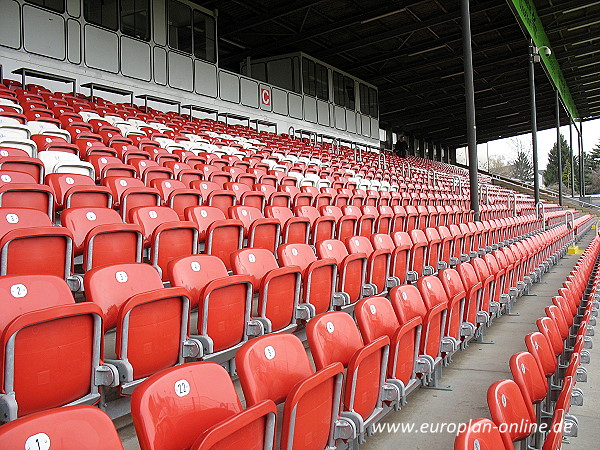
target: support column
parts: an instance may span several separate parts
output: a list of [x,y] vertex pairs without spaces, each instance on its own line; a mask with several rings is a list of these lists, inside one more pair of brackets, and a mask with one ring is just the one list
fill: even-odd
[[478,221],[480,217],[479,210],[478,182],[477,173],[478,167],[476,135],[475,110],[475,101],[473,73],[470,14],[469,0],[461,0],[461,14],[463,51],[464,69],[466,104],[467,128],[467,136],[469,160],[470,200],[470,207],[474,212],[474,220]]
[[572,119],[573,118],[569,117],[569,135],[570,141],[569,139],[570,157],[570,163],[571,171],[570,169],[571,185],[571,197],[575,197],[575,178],[574,155],[573,146]]
[[533,160],[534,178],[534,198],[535,204],[539,203],[540,199],[539,187],[538,164],[537,133],[537,120],[536,109],[535,86],[535,78],[534,55],[535,50],[533,42],[532,40],[530,44],[529,67],[529,83],[530,91],[531,113],[532,143],[533,154],[532,156]]
[[584,157],[583,145],[582,126],[582,121],[580,120],[579,126],[578,141],[579,155],[580,177],[580,193],[581,197],[585,197],[585,180]]
[[562,174],[563,170],[562,159],[562,155],[560,137],[560,102],[558,89],[555,90],[556,96],[556,121],[557,143],[558,169],[559,191],[558,190],[559,200],[559,205],[562,206]]

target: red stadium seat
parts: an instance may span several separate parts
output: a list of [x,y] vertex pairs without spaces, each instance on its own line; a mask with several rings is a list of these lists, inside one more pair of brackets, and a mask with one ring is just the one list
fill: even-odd
[[104,331],[115,329],[117,338],[109,352],[116,355],[116,360],[109,360],[118,367],[120,379],[120,389],[123,394],[130,394],[146,377],[166,368],[183,363],[185,357],[198,357],[201,347],[198,342],[188,339],[188,329],[190,302],[187,291],[179,287],[164,288],[160,275],[151,265],[140,263],[132,263],[97,267],[86,273],[84,279],[86,299],[101,308],[105,318]]
[[51,448],[55,446],[62,448],[108,448],[116,450],[122,450],[123,448],[114,424],[107,414],[94,406],[67,406],[33,414],[4,425],[0,429],[0,447],[6,450],[20,450],[24,448]]
[[151,264],[161,272],[164,281],[166,278],[167,265],[170,260],[179,257],[198,253],[198,227],[194,221],[180,221],[177,213],[172,208],[147,206],[135,208],[130,213],[130,220],[141,227],[143,234],[145,247],[149,248]]
[[102,364],[103,352],[101,347],[102,311],[97,306],[86,303],[76,304],[67,284],[58,277],[37,274],[0,277],[0,293],[2,314],[0,318],[0,346],[2,358],[0,376],[0,401],[3,413],[2,421],[9,421],[40,411],[69,404],[94,404],[100,400],[99,385],[118,385],[117,369]]
[[386,381],[386,375],[390,341],[386,334],[365,345],[353,318],[345,312],[329,312],[320,315],[309,321],[306,332],[309,345],[317,370],[321,370],[335,363],[341,363],[346,369],[343,403],[343,409],[350,412],[356,423],[359,439],[363,438],[367,428],[382,417],[385,410],[383,401],[384,397],[390,406],[399,405],[401,398],[401,388],[391,380]]
[[231,256],[234,274],[251,276],[254,292],[258,294],[258,302],[257,306],[258,316],[264,320],[267,325],[266,332],[282,331],[295,329],[297,320],[301,319],[308,320],[312,317],[312,310],[305,304],[299,304],[301,287],[301,279],[302,275],[298,266],[287,267],[279,267],[272,252],[264,249],[250,249],[236,250]]
[[242,406],[230,377],[225,370],[216,363],[208,362],[198,362],[168,369],[151,377],[136,389],[132,397],[132,415],[141,450],[174,450],[184,448],[203,450],[219,448],[237,448],[260,449],[273,447],[275,436],[275,420],[277,411],[274,403],[268,399],[257,403],[244,410]]
[[254,406],[265,400],[271,400],[278,404],[284,402],[283,412],[279,418],[282,427],[280,448],[309,449],[334,448],[336,439],[340,438],[353,439],[356,433],[343,433],[343,424],[340,419],[340,404],[343,368],[341,364],[336,363],[314,373],[302,343],[295,335],[278,333],[257,338],[245,344],[236,354],[236,363],[244,396],[248,406]]
[[74,244],[74,256],[83,255],[83,270],[87,271],[102,265],[142,262],[142,242],[143,238],[141,226],[133,224],[124,224],[116,211],[106,208],[68,208],[63,211],[61,215],[62,224],[73,234]]
[[184,287],[190,294],[191,308],[198,308],[198,319],[194,337],[203,343],[203,358],[208,358],[222,362],[230,360],[234,355],[237,348],[251,337],[264,334],[264,324],[259,320],[251,319],[252,311],[252,297],[253,291],[250,277],[245,275],[235,275],[229,276],[225,265],[217,256],[205,255],[194,255],[172,260],[168,266],[168,278],[172,286]]

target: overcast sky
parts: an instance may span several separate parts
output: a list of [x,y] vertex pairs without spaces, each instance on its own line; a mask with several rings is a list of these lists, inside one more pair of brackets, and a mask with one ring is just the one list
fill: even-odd
[[[478,150],[479,166],[485,170],[487,167],[487,157],[488,147],[490,156],[504,155],[508,163],[516,160],[517,153],[511,140],[515,138],[505,138],[478,145]],[[538,132],[538,155],[539,161],[538,166],[540,170],[545,170],[547,165],[549,152],[555,144],[556,140],[556,128]],[[584,151],[588,152],[598,144],[600,143],[600,119],[589,121],[583,121],[583,137]],[[531,149],[532,135],[529,133],[516,137],[522,142],[525,149]],[[462,163],[466,163],[466,148],[461,148],[457,150],[457,160]],[[560,131],[569,143],[569,126],[563,126]],[[577,151],[577,143],[575,130],[573,128],[573,147]]]

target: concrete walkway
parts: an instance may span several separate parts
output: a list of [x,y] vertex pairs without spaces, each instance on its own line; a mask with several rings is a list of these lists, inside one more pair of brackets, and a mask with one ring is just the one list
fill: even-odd
[[[497,380],[508,378],[512,379],[508,363],[514,353],[527,350],[524,341],[525,335],[536,330],[535,320],[543,315],[545,309],[577,261],[579,255],[567,255],[544,276],[541,282],[534,285],[529,294],[520,298],[512,310],[520,316],[506,316],[496,319],[485,338],[494,341],[494,345],[472,344],[465,350],[455,355],[452,364],[444,370],[440,385],[452,385],[452,391],[420,389],[412,394],[407,405],[400,411],[389,414],[383,422],[391,425],[367,439],[361,450],[411,450],[452,449],[456,432],[454,426],[481,417],[490,418],[486,398],[488,387]],[[562,447],[583,450],[598,450],[600,446],[600,411],[597,407],[600,393],[600,344],[595,341],[596,347],[592,351],[592,363],[586,367],[588,371],[588,383],[580,383],[576,386],[584,390],[584,407],[573,407],[570,412],[580,419],[580,437],[570,439],[573,444]],[[579,243],[581,248],[586,248],[595,234],[592,229]],[[412,432],[408,427],[414,424]]]

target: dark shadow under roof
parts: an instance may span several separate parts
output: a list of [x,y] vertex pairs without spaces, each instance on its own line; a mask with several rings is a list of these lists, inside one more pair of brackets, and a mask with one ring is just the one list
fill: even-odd
[[[460,2],[453,0],[315,0],[301,1],[279,0],[196,0],[195,3],[210,9],[219,8],[220,66],[239,72],[240,62],[247,57],[260,58],[298,51],[302,51],[379,87],[380,111],[380,126],[412,133],[432,141],[455,147],[466,145],[466,124]],[[530,130],[528,75],[528,42],[506,0],[471,0],[471,11],[477,131],[478,143],[524,133]],[[600,1],[583,1],[535,0],[536,7],[581,117],[586,120],[600,117]],[[538,129],[555,127],[555,93],[539,63],[536,67]],[[561,123],[569,123],[564,112]]]

